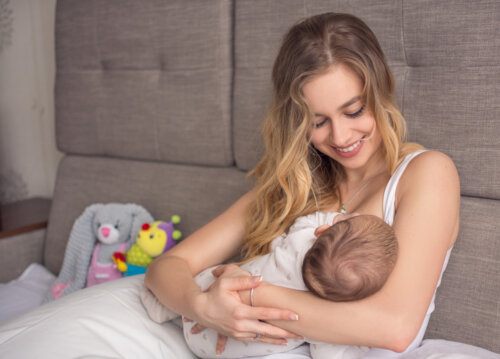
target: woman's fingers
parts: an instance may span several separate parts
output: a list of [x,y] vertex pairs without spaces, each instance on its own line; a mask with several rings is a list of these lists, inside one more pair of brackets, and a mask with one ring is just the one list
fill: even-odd
[[298,314],[288,310],[284,309],[273,308],[257,307],[243,307],[249,314],[244,314],[246,318],[250,319],[267,320],[294,320],[292,321],[300,320]]
[[296,339],[303,339],[303,337],[299,335],[281,328],[275,326],[271,324],[260,321],[250,321],[251,323],[247,331],[260,334],[261,337],[264,337],[278,339],[283,339],[287,338]]

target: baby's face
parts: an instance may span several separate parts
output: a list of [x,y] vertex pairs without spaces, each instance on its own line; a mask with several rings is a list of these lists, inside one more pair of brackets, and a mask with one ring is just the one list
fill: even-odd
[[316,237],[319,237],[322,233],[336,224],[341,221],[342,221],[361,215],[358,213],[353,213],[349,214],[338,214],[334,219],[331,225],[323,225],[316,228],[315,233],[314,233]]

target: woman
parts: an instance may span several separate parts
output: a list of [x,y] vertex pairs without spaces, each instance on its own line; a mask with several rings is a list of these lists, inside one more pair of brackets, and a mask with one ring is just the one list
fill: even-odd
[[[263,130],[267,153],[252,172],[256,179],[255,187],[222,214],[155,261],[148,269],[146,284],[166,306],[198,322],[198,330],[207,325],[220,333],[218,351],[223,351],[225,335],[241,340],[281,344],[298,335],[325,342],[386,348],[398,352],[419,344],[432,308],[433,297],[450,249],[457,237],[459,221],[459,182],[456,168],[448,157],[436,151],[418,152],[423,147],[405,142],[405,123],[393,99],[393,79],[379,44],[372,32],[361,20],[349,15],[327,13],[309,18],[293,26],[285,37],[273,69],[274,99]],[[224,266],[218,271],[219,279],[207,292],[201,292],[191,277],[204,269],[227,260],[240,252],[248,259],[267,253],[273,238],[287,230],[297,217],[319,210],[369,214],[383,218],[394,227],[399,247],[398,261],[385,286],[373,296],[357,302],[335,303],[318,298],[309,293],[290,290],[261,282],[235,266]],[[253,307],[245,305],[252,287]]]

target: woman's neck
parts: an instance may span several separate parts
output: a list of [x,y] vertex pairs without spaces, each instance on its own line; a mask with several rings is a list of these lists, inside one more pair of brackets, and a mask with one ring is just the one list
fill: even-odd
[[383,157],[382,151],[377,151],[368,161],[364,167],[353,169],[345,169],[345,179],[343,185],[347,191],[354,190],[362,184],[383,172],[382,168],[386,165],[384,155]]

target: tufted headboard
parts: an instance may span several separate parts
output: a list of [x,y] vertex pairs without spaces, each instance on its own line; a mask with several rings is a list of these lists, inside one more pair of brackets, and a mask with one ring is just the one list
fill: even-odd
[[365,20],[379,38],[397,82],[396,99],[407,120],[411,139],[431,148],[443,151],[455,161],[460,174],[462,197],[460,234],[438,293],[427,336],[469,343],[500,353],[500,160],[500,75],[498,59],[500,55],[500,2],[493,0],[470,1],[392,0],[237,0],[233,1],[177,0],[121,1],[115,0],[59,0],[57,4],[56,27],[56,127],[58,148],[66,154],[59,166],[44,253],[45,265],[56,274],[60,270],[66,244],[73,222],[89,204],[100,202],[133,202],[143,205],[158,219],[167,219],[174,213],[183,217],[179,228],[187,235],[217,215],[251,187],[245,180],[246,171],[253,167],[263,151],[258,129],[270,102],[270,72],[281,38],[292,23],[306,16],[327,11],[352,13]]

